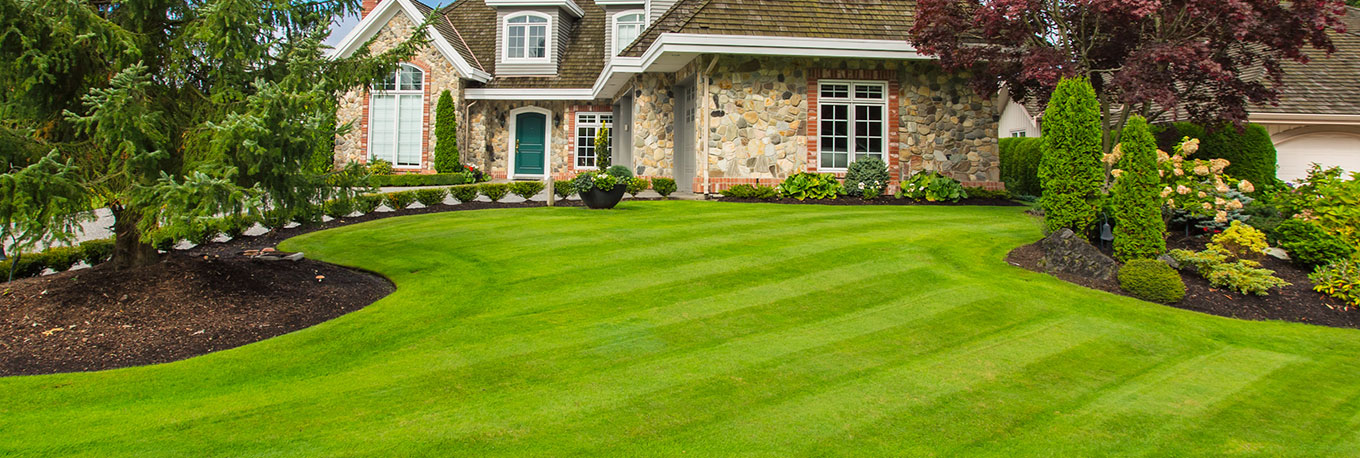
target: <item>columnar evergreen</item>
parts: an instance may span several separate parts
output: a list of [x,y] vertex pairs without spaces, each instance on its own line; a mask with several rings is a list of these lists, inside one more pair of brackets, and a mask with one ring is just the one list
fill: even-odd
[[1045,112],[1042,125],[1042,154],[1039,173],[1043,191],[1040,203],[1045,213],[1045,225],[1050,232],[1068,228],[1079,234],[1085,234],[1096,222],[1104,177],[1104,170],[1100,162],[1102,148],[1101,117],[1095,91],[1086,78],[1072,78],[1061,81],[1054,92]]
[[1115,183],[1111,193],[1113,213],[1116,220],[1114,246],[1115,256],[1123,261],[1145,258],[1153,258],[1166,251],[1165,237],[1166,229],[1161,212],[1162,200],[1159,195],[1160,177],[1158,173],[1156,141],[1143,117],[1134,115],[1126,124],[1122,134],[1119,149],[1121,156],[1117,164]]
[[460,160],[457,142],[457,130],[456,109],[450,91],[444,89],[439,97],[436,108],[436,120],[435,133],[436,139],[434,165],[437,172],[442,173],[452,173],[460,169]]

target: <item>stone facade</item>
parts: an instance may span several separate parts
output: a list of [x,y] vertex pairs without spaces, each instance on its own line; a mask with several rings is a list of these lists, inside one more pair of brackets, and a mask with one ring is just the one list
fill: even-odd
[[680,71],[675,73],[652,73],[640,75],[634,79],[633,100],[633,123],[634,127],[633,150],[633,163],[636,174],[644,176],[670,176],[674,175],[673,150],[675,142],[674,133],[674,95],[673,87],[679,80]]
[[999,166],[999,144],[996,135],[1000,116],[994,100],[979,95],[968,84],[966,75],[947,75],[936,63],[910,63],[911,71],[904,73],[900,109],[902,160],[908,175],[917,171],[937,171],[966,183],[995,183],[1000,181]]
[[707,166],[710,179],[736,178],[781,179],[805,168],[808,135],[806,128],[808,113],[807,84],[808,64],[785,58],[753,58],[744,60],[728,59],[720,61],[709,76]]
[[[409,171],[433,172],[433,148],[437,139],[434,134],[436,120],[434,106],[443,90],[449,90],[457,106],[461,106],[463,81],[451,63],[432,46],[425,46],[409,62],[425,71],[424,98],[424,115],[422,125],[422,166],[418,169],[404,169]],[[337,109],[337,123],[342,126],[348,123],[351,127],[349,131],[337,138],[335,160],[337,167],[349,162],[367,162],[368,118],[369,94],[367,88],[354,88],[339,98]],[[416,24],[403,14],[397,14],[377,33],[371,46],[371,53],[378,54],[393,48],[409,38]]]

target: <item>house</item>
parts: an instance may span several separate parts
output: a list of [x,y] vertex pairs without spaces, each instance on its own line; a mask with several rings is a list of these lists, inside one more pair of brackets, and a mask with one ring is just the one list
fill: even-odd
[[460,0],[437,10],[413,0],[367,0],[362,21],[337,45],[336,54],[349,55],[371,40],[375,53],[403,41],[426,16],[434,13],[430,44],[386,80],[346,93],[339,102],[339,120],[357,127],[336,141],[336,163],[387,159],[401,172],[432,172],[434,103],[441,91],[450,90],[458,107],[460,151],[464,162],[479,166],[497,179],[562,179],[596,167],[595,136],[599,129],[609,126],[613,163],[629,166],[637,175],[675,177],[682,192],[711,193],[742,183],[771,185],[798,171],[843,173],[855,159],[874,155],[888,163],[893,180],[924,170],[938,170],[969,185],[1000,189],[997,136],[998,108],[996,98],[980,96],[968,87],[965,75],[946,73],[934,59],[919,55],[907,40],[914,14],[914,1],[777,0]]
[[[1288,182],[1303,177],[1313,163],[1339,167],[1352,172],[1360,172],[1360,8],[1349,7],[1343,20],[1347,23],[1347,32],[1331,34],[1338,52],[1328,56],[1320,56],[1305,64],[1289,61],[1283,64],[1284,75],[1278,103],[1274,105],[1257,105],[1250,112],[1249,121],[1266,127],[1277,150],[1278,166],[1277,177]],[[1002,94],[1002,117],[998,126],[998,135],[1002,137],[1039,137],[1039,120],[1044,108],[1036,102],[1020,104]]]

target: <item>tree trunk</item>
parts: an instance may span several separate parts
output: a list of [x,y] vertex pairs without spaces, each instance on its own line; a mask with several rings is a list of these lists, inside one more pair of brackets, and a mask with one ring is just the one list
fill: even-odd
[[111,261],[115,270],[122,270],[151,265],[159,262],[159,255],[154,246],[141,240],[141,233],[137,226],[142,216],[135,211],[124,207],[113,207],[115,242]]

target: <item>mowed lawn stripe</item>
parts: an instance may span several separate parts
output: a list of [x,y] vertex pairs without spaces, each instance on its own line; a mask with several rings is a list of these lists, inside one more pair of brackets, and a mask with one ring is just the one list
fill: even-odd
[[[367,456],[376,455],[697,455],[1108,454],[1346,454],[1358,421],[1355,410],[1360,340],[1356,332],[1290,324],[1245,322],[1196,314],[1084,289],[1004,264],[1005,251],[1041,236],[1022,208],[789,206],[683,202],[625,202],[618,211],[600,212],[577,208],[493,210],[393,218],[303,236],[283,244],[317,258],[376,270],[397,282],[398,292],[363,310],[279,338],[171,364],[94,373],[0,379],[0,454]],[[1222,360],[1204,369],[1249,380],[1237,386],[1184,368],[1187,361],[1221,348],[1251,361]],[[1208,406],[1167,415],[1162,406],[1181,394],[1198,397]],[[1117,409],[1090,408],[1124,392]],[[1163,391],[1128,389],[1157,379]]]

